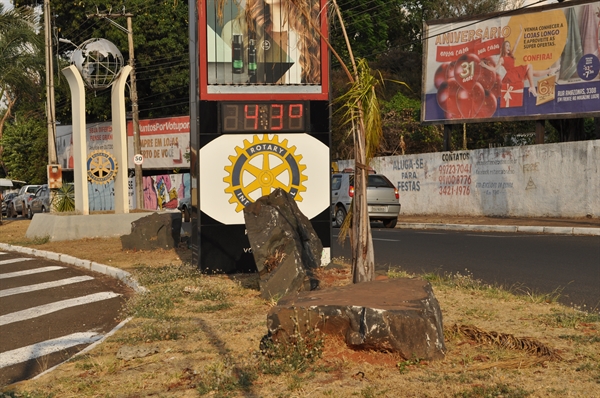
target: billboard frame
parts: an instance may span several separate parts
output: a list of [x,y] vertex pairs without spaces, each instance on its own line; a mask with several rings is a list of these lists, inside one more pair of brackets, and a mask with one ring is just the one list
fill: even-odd
[[447,30],[452,31],[462,29],[471,25],[469,22],[475,23],[479,23],[502,17],[510,17],[522,15],[580,6],[596,3],[598,3],[598,0],[575,0],[573,1],[507,11],[502,11],[486,14],[456,18],[450,18],[425,21],[423,25],[423,31],[426,36],[424,40],[422,59],[423,70],[421,78],[422,87],[421,94],[421,124],[426,125],[449,125],[471,123],[502,122],[521,121],[531,121],[555,119],[566,119],[590,117],[600,117],[600,111],[573,112],[538,114],[534,114],[511,116],[496,116],[480,118],[475,117],[457,118],[445,118],[433,120],[425,120],[427,109],[427,95],[428,59],[430,43],[434,36],[430,36],[430,29],[433,27],[448,24],[461,24],[461,26]]
[[207,41],[201,38],[208,38],[208,17],[207,13],[208,1],[198,2],[198,41],[197,45],[198,51],[198,72],[199,96],[201,101],[211,101],[246,100],[255,101],[276,99],[281,100],[329,100],[329,48],[324,40],[328,40],[328,25],[326,11],[327,0],[319,0],[321,11],[319,15],[320,30],[319,34],[320,68],[321,84],[288,84],[284,85],[276,84],[209,84],[208,69],[208,48]]

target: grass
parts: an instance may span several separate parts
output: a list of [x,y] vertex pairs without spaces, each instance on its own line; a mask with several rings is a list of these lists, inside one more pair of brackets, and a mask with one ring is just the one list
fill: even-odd
[[[204,275],[184,261],[177,261],[182,255],[164,251],[123,253],[118,246],[119,242],[104,241],[92,246],[89,241],[71,243],[68,248],[48,242],[40,245],[43,250],[70,250],[67,254],[94,259],[120,267],[131,273],[148,291],[129,300],[120,317],[134,318],[110,338],[86,354],[76,357],[40,378],[1,388],[0,398],[93,397],[183,397],[200,396],[223,397],[485,397],[556,397],[573,396],[600,397],[600,316],[596,310],[585,311],[560,305],[556,300],[559,291],[546,296],[518,287],[491,286],[478,281],[466,270],[462,273],[414,275],[399,269],[389,270],[387,277],[420,277],[430,281],[443,314],[447,352],[444,360],[428,361],[418,358],[400,358],[389,353],[351,350],[338,339],[323,335],[317,330],[291,336],[292,344],[281,344],[265,338],[267,313],[277,301],[260,299],[256,275]],[[123,345],[157,347],[157,354],[128,361],[116,358],[116,354]],[[348,261],[336,258],[339,268],[323,270],[323,276],[333,278],[332,284],[347,284],[350,280]],[[546,347],[559,354],[560,359],[541,356],[528,349]],[[28,246],[36,244],[12,232],[3,234],[1,240],[7,236]],[[512,346],[493,344],[507,340]]]
[[454,395],[454,397],[461,398],[522,398],[529,397],[531,393],[521,388],[515,388],[505,384],[495,384],[497,385],[485,386],[476,386],[461,392]]

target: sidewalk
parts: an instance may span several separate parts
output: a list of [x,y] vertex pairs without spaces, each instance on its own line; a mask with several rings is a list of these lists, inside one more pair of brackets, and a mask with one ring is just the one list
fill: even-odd
[[429,215],[425,216],[411,215],[404,215],[400,213],[396,228],[415,229],[469,230],[474,231],[505,232],[539,233],[548,234],[585,235],[600,236],[600,218],[548,218],[538,217],[534,218],[518,217],[460,216],[441,216]]

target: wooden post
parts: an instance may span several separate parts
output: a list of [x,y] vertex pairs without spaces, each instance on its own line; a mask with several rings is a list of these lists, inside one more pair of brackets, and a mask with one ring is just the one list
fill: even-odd
[[444,128],[443,141],[444,139],[443,146],[443,150],[446,151],[450,151],[451,149],[451,135],[453,126],[448,124],[444,124]]
[[544,144],[545,140],[545,120],[536,120],[535,131],[535,144]]

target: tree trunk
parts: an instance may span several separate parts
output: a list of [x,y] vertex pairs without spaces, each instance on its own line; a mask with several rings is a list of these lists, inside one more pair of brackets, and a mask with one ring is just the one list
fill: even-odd
[[368,212],[367,193],[368,167],[366,163],[366,146],[364,128],[361,117],[358,125],[354,129],[356,137],[355,146],[355,172],[353,209],[352,230],[351,238],[352,242],[352,263],[353,283],[357,283],[371,281],[374,279],[374,253]]

